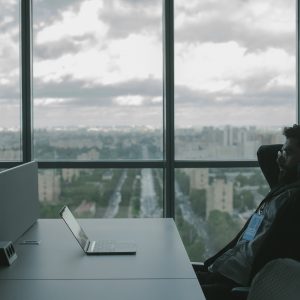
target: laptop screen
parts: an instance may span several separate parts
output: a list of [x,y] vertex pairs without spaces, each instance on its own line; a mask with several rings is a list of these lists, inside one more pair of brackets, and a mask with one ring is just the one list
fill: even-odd
[[83,250],[85,250],[85,247],[87,243],[89,240],[87,236],[75,218],[72,213],[67,206],[64,206],[60,212],[60,215],[63,219],[75,237],[79,243]]

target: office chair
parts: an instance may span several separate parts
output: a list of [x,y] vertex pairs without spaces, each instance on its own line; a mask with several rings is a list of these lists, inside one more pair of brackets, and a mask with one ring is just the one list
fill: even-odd
[[[282,149],[282,144],[275,144],[271,145],[263,145],[258,148],[257,155],[258,163],[264,176],[269,184],[270,188],[272,188],[276,186],[278,182],[279,170],[276,160],[278,151]],[[233,299],[241,300],[243,299],[247,299],[248,294],[249,290],[249,287],[239,287],[232,290]],[[192,262],[192,265],[195,272],[200,271],[208,271],[202,262]]]
[[272,145],[264,145],[260,146],[257,152],[257,156],[259,165],[263,174],[269,185],[271,189],[272,188],[278,184],[279,169],[276,160],[278,151],[282,149],[282,144],[276,144]]
[[300,263],[295,260],[287,258],[281,258],[279,259],[275,259],[266,264],[256,275],[253,280],[251,286],[249,290],[249,294],[246,300],[280,300],[284,299],[293,300],[298,300],[300,297]]

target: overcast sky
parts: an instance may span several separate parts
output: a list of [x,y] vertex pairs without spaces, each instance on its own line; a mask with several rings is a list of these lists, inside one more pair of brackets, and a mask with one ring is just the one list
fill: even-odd
[[[34,123],[35,127],[68,126],[78,126],[148,125],[161,128],[163,107],[162,90],[162,3],[158,0],[89,0],[85,1],[59,0],[33,0],[34,21],[34,68]],[[296,100],[295,79],[296,69],[295,0],[230,0],[226,1],[210,0],[175,0],[175,103],[176,111],[175,122],[177,127],[209,125],[255,125],[259,126],[288,125],[296,121]],[[0,0],[0,102],[1,112],[0,127],[19,126],[19,39],[18,0]]]

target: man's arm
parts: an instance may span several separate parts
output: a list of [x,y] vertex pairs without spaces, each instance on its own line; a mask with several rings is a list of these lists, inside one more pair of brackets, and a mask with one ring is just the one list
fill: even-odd
[[255,257],[251,272],[251,280],[260,269],[268,262],[276,258],[282,258],[286,257],[298,260],[300,260],[300,191],[295,192],[291,192],[291,195],[286,203],[280,208],[274,221],[262,244]]

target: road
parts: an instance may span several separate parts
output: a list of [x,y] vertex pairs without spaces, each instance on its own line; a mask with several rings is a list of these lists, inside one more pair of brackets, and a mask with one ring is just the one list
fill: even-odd
[[108,201],[108,206],[105,213],[103,217],[106,218],[114,218],[117,214],[119,210],[119,205],[122,200],[121,192],[122,188],[127,176],[127,169],[124,169],[122,173],[114,191],[110,198],[109,203]]
[[[141,196],[140,201],[141,199],[140,212],[140,217],[161,217],[162,215],[162,210],[158,207],[157,198],[154,185],[153,170],[151,169],[143,169],[141,175]],[[143,152],[143,158],[147,159],[149,157],[148,148],[148,147],[144,145],[142,150]]]
[[179,208],[180,208],[182,215],[183,219],[189,224],[194,227],[198,235],[198,236],[202,238],[206,246],[206,253],[210,253],[211,249],[210,244],[210,239],[208,234],[207,233],[207,228],[205,220],[204,220],[195,214],[191,206],[191,204],[189,200],[189,197],[183,194],[177,181],[175,181],[175,197]]
[[[140,182],[141,186],[140,209],[140,217],[161,217],[163,213],[162,214],[162,209],[158,205],[157,199],[158,199],[155,191],[153,169],[142,169],[141,174],[141,180]],[[119,206],[122,200],[122,196],[121,192],[122,188],[127,176],[127,170],[125,169],[122,174],[115,189],[112,194],[109,200],[107,208],[103,216],[105,218],[113,218],[117,215],[119,210]],[[143,157],[146,158],[148,157],[148,150],[147,146],[143,146]],[[100,213],[96,211],[96,216],[100,217]]]
[[153,176],[152,169],[144,169],[142,170],[141,179],[141,198],[140,213],[140,217],[161,217],[162,215],[161,209],[158,207],[157,198],[154,186],[154,181]]

